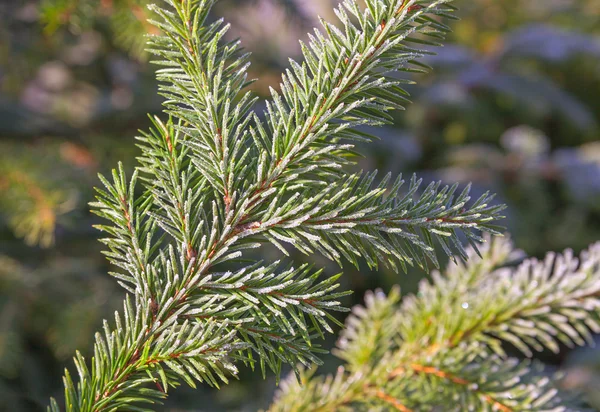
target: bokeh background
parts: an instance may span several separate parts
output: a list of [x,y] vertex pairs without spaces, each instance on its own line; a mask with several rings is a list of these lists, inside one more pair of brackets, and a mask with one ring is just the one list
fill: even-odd
[[[138,129],[148,128],[147,113],[160,114],[161,108],[151,65],[143,51],[143,34],[154,30],[146,22],[145,0],[0,0],[0,411],[42,411],[49,396],[61,397],[63,367],[70,366],[76,348],[89,356],[93,334],[121,303],[124,293],[107,274],[110,269],[102,254],[87,203],[92,200],[98,172],[107,173],[120,159],[131,169],[138,153],[133,141]],[[473,182],[475,195],[491,189],[508,208],[504,223],[518,246],[533,256],[570,247],[578,251],[600,238],[600,2],[593,0],[473,0],[457,2],[461,10],[447,45],[426,62],[434,68],[433,74],[414,74],[413,102],[404,113],[396,113],[396,126],[377,130],[381,140],[360,150],[367,155],[359,161],[360,168],[411,174],[416,172],[427,181]],[[288,57],[299,57],[299,39],[318,23],[317,15],[332,19],[335,0],[222,0],[213,13],[232,22],[231,37],[241,37],[246,48],[253,52],[252,76],[260,79],[252,87],[259,96],[268,96],[268,86],[276,87]],[[219,391],[206,388],[175,391],[164,410],[254,410],[267,407],[276,385],[272,375],[265,380],[245,369],[239,380]],[[591,349],[559,356],[540,355],[545,362],[570,371],[567,382],[597,396],[600,388],[600,352]],[[344,287],[356,291],[346,304],[359,303],[365,290],[400,283],[407,294],[425,274],[415,270],[405,274],[347,269]],[[339,362],[329,355],[321,371],[333,371]],[[324,260],[314,259],[330,273],[340,270]],[[333,336],[325,345],[334,346]]]

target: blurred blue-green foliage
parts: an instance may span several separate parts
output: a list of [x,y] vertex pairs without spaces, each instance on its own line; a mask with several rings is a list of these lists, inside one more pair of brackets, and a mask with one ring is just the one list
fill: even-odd
[[[122,159],[131,169],[137,154],[133,137],[149,124],[145,113],[161,113],[152,68],[143,52],[143,35],[147,32],[145,0],[3,0],[0,9],[0,410],[41,410],[50,395],[61,396],[61,369],[68,364],[76,348],[89,355],[93,333],[120,303],[123,293],[106,273],[110,270],[102,256],[92,224],[96,221],[88,211],[97,172],[105,172]],[[506,225],[518,246],[533,255],[569,247],[579,250],[600,238],[600,3],[596,0],[472,0],[459,3],[461,20],[453,23],[454,32],[447,45],[426,61],[435,71],[414,76],[413,103],[406,112],[397,114],[397,125],[377,131],[382,140],[360,150],[367,155],[359,161],[360,168],[409,173],[417,172],[427,180],[474,183],[475,193],[489,190],[498,193],[498,201],[509,204]],[[215,12],[232,22],[231,37],[240,37],[253,55],[252,76],[260,79],[252,86],[257,94],[267,97],[269,86],[276,87],[288,57],[299,57],[299,41],[318,22],[317,15],[331,19],[334,0],[222,0]],[[221,390],[179,391],[168,403],[169,410],[255,410],[268,404],[275,385],[273,377],[263,381],[250,371],[243,371],[241,380]],[[365,290],[399,283],[409,291],[423,274],[416,271],[403,275],[346,268],[345,287],[357,292],[346,304],[359,303]],[[572,355],[570,361],[545,356],[546,361],[572,367],[567,383],[595,393],[600,387],[596,350]],[[335,369],[336,360],[329,356],[324,371]],[[318,261],[332,274],[339,270],[328,262]],[[273,260],[276,252],[265,251],[265,259]]]

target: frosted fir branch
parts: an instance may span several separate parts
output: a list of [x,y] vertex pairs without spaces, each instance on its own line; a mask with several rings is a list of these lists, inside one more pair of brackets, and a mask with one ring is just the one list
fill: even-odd
[[[546,348],[557,352],[559,342],[571,346],[584,344],[591,341],[591,333],[598,331],[598,322],[600,314],[600,244],[592,246],[577,259],[569,249],[562,254],[549,253],[542,262],[532,259],[527,260],[516,268],[500,268],[491,272],[481,271],[464,285],[467,278],[453,270],[446,279],[435,275],[436,284],[423,283],[419,291],[421,299],[410,298],[405,300],[402,308],[406,321],[402,328],[408,336],[416,336],[427,332],[418,320],[422,313],[429,313],[436,320],[437,330],[445,332],[431,335],[430,345],[455,345],[465,339],[477,340],[501,356],[505,355],[501,346],[501,342],[510,342],[528,356],[532,356],[532,350],[540,351]],[[443,314],[451,307],[459,315],[451,318]],[[479,313],[476,318],[471,313]]]
[[310,333],[317,333],[323,336],[322,328],[331,333],[334,333],[326,319],[338,323],[328,312],[333,311],[347,311],[337,300],[350,292],[337,292],[339,275],[318,282],[320,271],[312,272],[309,266],[303,265],[297,269],[290,268],[281,272],[277,271],[279,262],[267,266],[253,265],[237,271],[211,275],[198,290],[197,294],[189,298],[193,305],[209,300],[217,302],[236,300],[241,306],[246,308],[245,315],[260,319],[265,325],[274,327],[292,336],[299,334],[304,338],[307,344],[311,343]]
[[[389,0],[369,3],[363,11],[355,0],[346,0],[335,11],[343,30],[322,20],[324,32],[317,30],[311,35],[309,44],[301,44],[305,62],[290,61],[291,68],[286,71],[281,84],[281,94],[272,90],[272,101],[267,104],[266,125],[255,116],[255,126],[250,130],[257,146],[269,154],[258,163],[263,172],[257,176],[257,190],[284,184],[289,176],[303,175],[309,185],[317,185],[323,177],[333,178],[342,176],[340,166],[348,164],[347,156],[351,154],[352,142],[369,140],[373,137],[355,128],[362,125],[379,125],[391,122],[388,110],[401,109],[409,94],[400,87],[406,80],[399,80],[394,73],[413,71],[415,67],[424,68],[416,60],[429,52],[405,46],[417,32],[426,36],[418,41],[427,44],[438,44],[426,39],[440,39],[449,28],[435,20],[434,16],[446,16],[454,10],[448,1]],[[316,160],[328,162],[327,173],[315,176],[308,167]]]
[[[267,367],[279,372],[282,363],[311,365],[321,363],[316,355],[324,352],[311,340],[323,335],[322,328],[332,331],[326,319],[334,320],[328,311],[344,309],[334,299],[346,293],[332,293],[337,287],[334,278],[315,283],[318,277],[306,267],[284,271],[281,277],[275,274],[276,265],[265,267],[256,265],[232,274],[217,274],[205,276],[195,287],[183,288],[176,272],[172,270],[157,277],[156,289],[163,291],[143,301],[143,291],[138,291],[134,302],[128,298],[124,311],[124,319],[117,313],[113,330],[106,323],[104,336],[97,335],[91,371],[81,356],[77,357],[76,364],[81,380],[77,390],[67,371],[65,377],[67,404],[71,410],[106,410],[131,403],[155,403],[164,398],[169,388],[177,387],[182,380],[193,387],[197,381],[216,386],[238,373],[233,363],[238,360],[254,366],[253,354],[259,355],[263,369]],[[162,262],[153,268],[173,268],[175,262],[166,263],[161,255]],[[282,287],[273,284],[279,278],[287,279]],[[312,321],[310,327],[303,320],[306,316]],[[150,383],[158,389],[147,389]],[[259,300],[260,306],[251,301]]]
[[217,0],[195,1],[184,1],[166,0],[171,10],[155,4],[149,7],[161,20],[151,20],[165,35],[150,37],[148,51],[162,60],[153,62],[165,67],[157,71],[157,78],[161,82],[160,93],[167,98],[165,104],[167,113],[185,122],[176,127],[190,138],[181,141],[193,151],[192,162],[210,185],[226,198],[233,192],[234,176],[239,176],[244,164],[247,135],[246,126],[250,119],[248,113],[255,100],[248,92],[237,98],[247,85],[248,54],[242,53],[239,41],[225,42],[224,37],[230,27],[221,20],[206,25],[209,12]]
[[139,157],[141,176],[157,210],[149,212],[157,225],[177,243],[184,246],[187,260],[192,259],[197,253],[196,247],[203,235],[203,231],[207,217],[202,207],[206,204],[202,200],[211,195],[206,181],[192,163],[189,154],[189,149],[181,144],[187,137],[177,129],[177,125],[171,117],[166,124],[157,118],[152,118],[154,126],[150,132],[141,134],[138,138],[143,155]]
[[336,374],[315,378],[313,372],[304,371],[300,383],[295,379],[289,378],[283,382],[273,405],[269,408],[270,412],[291,412],[308,410],[324,412],[331,411],[347,411],[390,410],[405,412],[442,409],[452,411],[472,410],[509,412],[526,409],[541,411],[581,411],[585,409],[566,406],[553,384],[554,377],[546,374],[539,363],[520,362],[515,359],[496,359],[479,360],[479,364],[470,364],[464,369],[457,369],[456,358],[451,368],[412,364],[402,371],[402,375],[390,376],[386,371],[390,366],[380,367],[372,371],[366,370],[350,373],[340,366]]
[[120,162],[118,171],[113,169],[113,182],[109,182],[105,177],[99,176],[105,189],[96,188],[97,195],[96,202],[91,203],[93,213],[112,223],[111,225],[95,225],[96,228],[110,236],[99,240],[109,248],[104,253],[110,262],[126,273],[113,274],[125,288],[131,292],[135,287],[143,284],[149,280],[148,265],[156,247],[153,243],[157,225],[147,215],[151,207],[148,196],[136,197],[135,190],[139,173],[135,172],[128,183],[122,164]]
[[[487,195],[463,210],[469,199],[466,191],[454,198],[454,189],[432,184],[414,199],[419,183],[414,178],[406,194],[399,196],[400,181],[386,195],[386,182],[372,188],[373,176],[343,178],[342,166],[347,164],[353,141],[371,139],[355,126],[387,122],[389,108],[399,108],[405,99],[393,72],[421,67],[415,59],[426,53],[406,46],[418,34],[438,38],[448,29],[433,18],[453,10],[446,1],[368,0],[363,11],[354,0],[348,0],[336,11],[346,29],[345,34],[326,23],[327,37],[318,33],[304,50],[305,64],[291,63],[295,74],[284,77],[283,95],[274,94],[263,123],[250,111],[254,99],[245,91],[247,60],[237,42],[225,42],[226,25],[219,21],[207,25],[208,14],[216,0],[166,0],[166,7],[152,6],[161,35],[150,38],[149,50],[163,67],[157,73],[169,120],[153,119],[153,127],[138,138],[141,151],[139,166],[129,180],[121,165],[110,180],[101,177],[105,189],[99,189],[94,211],[109,222],[99,227],[106,233],[107,257],[118,269],[112,274],[129,294],[124,310],[96,341],[91,370],[79,355],[75,362],[81,379],[77,386],[67,373],[64,383],[68,410],[84,411],[128,408],[145,411],[143,404],[160,402],[169,390],[183,382],[193,386],[199,382],[217,386],[236,374],[235,364],[241,362],[280,374],[282,365],[289,364],[300,377],[299,363],[307,367],[321,362],[318,355],[325,352],[315,343],[336,321],[330,312],[342,310],[336,276],[323,280],[308,267],[280,270],[277,265],[255,264],[225,273],[219,265],[236,261],[266,238],[275,243],[289,241],[305,252],[313,248],[338,261],[341,255],[354,262],[358,252],[373,266],[380,260],[393,266],[435,259],[432,240],[436,239],[449,254],[463,251],[456,236],[460,228],[472,243],[480,240],[473,230],[495,231],[491,221],[498,219],[501,207],[489,205]],[[333,190],[322,190],[325,181]],[[60,410],[55,401],[50,409]]]
[[336,354],[348,364],[334,376],[312,378],[304,373],[302,384],[287,380],[272,407],[271,411],[330,410],[360,410],[372,408],[390,408],[402,411],[425,410],[440,407],[450,410],[499,410],[504,412],[522,410],[559,411],[583,410],[556,386],[557,377],[545,371],[541,365],[507,357],[502,348],[503,343],[513,344],[530,357],[533,350],[554,349],[559,342],[569,345],[583,345],[596,329],[600,315],[600,244],[593,245],[577,259],[570,250],[558,255],[551,252],[543,262],[528,259],[516,267],[507,265],[523,256],[505,239],[497,238],[481,250],[482,258],[451,265],[444,275],[435,274],[432,282],[424,281],[417,295],[409,296],[400,304],[400,293],[395,289],[388,297],[380,292],[366,295],[366,307],[355,307],[339,342]]
[[497,221],[504,206],[492,204],[493,197],[486,193],[474,202],[470,202],[469,187],[457,194],[458,185],[442,187],[439,182],[430,184],[418,195],[422,182],[413,176],[407,189],[403,191],[404,181],[400,176],[389,188],[390,175],[386,176],[378,186],[373,185],[375,174],[350,176],[309,197],[308,191],[300,192],[285,200],[275,200],[257,225],[259,231],[264,231],[273,243],[289,243],[306,254],[316,250],[340,264],[342,257],[358,266],[360,259],[366,259],[370,267],[377,267],[378,262],[383,262],[396,270],[399,264],[404,270],[415,263],[426,269],[428,259],[438,266],[434,246],[436,241],[448,256],[458,255],[466,259],[467,254],[459,239],[459,234],[464,234],[472,245],[482,241],[477,232],[482,231],[499,234],[493,222]]
[[[192,386],[195,380],[217,386],[219,381],[228,382],[227,374],[237,374],[232,359],[254,365],[252,352],[260,356],[262,370],[267,367],[278,373],[282,363],[308,365],[321,362],[316,355],[324,352],[311,341],[324,335],[321,328],[332,331],[326,319],[332,320],[329,310],[344,310],[334,299],[346,294],[333,292],[337,287],[333,278],[316,283],[319,273],[312,274],[307,267],[284,271],[282,276],[288,280],[284,288],[275,287],[277,265],[249,267],[229,276],[212,275],[209,270],[213,265],[236,257],[235,253],[227,255],[225,246],[219,253],[208,253],[208,243],[201,254],[190,259],[184,244],[179,250],[171,245],[147,259],[148,253],[133,249],[137,242],[142,213],[134,213],[136,202],[128,200],[134,192],[136,175],[128,186],[124,171],[114,172],[113,182],[104,181],[107,188],[106,192],[100,192],[98,206],[115,222],[115,226],[106,228],[117,237],[106,241],[113,250],[124,251],[124,263],[128,258],[135,264],[123,266],[132,276],[114,274],[134,297],[136,302],[126,304],[124,326],[117,313],[115,333],[128,335],[118,340],[106,325],[104,339],[100,339],[95,346],[92,371],[87,370],[84,359],[77,357],[76,364],[82,380],[77,390],[67,372],[65,383],[69,408],[73,410],[102,410],[104,404],[111,405],[146,402],[141,396],[149,383],[157,384],[158,392],[148,392],[148,399],[155,402],[162,398],[168,389],[164,382],[173,387],[184,381]],[[195,333],[207,329],[206,338],[227,337],[226,341],[219,340],[207,353],[202,339],[193,337]],[[238,288],[228,295],[227,280],[235,279]],[[219,241],[217,224],[213,223],[212,243]],[[287,316],[297,321],[297,327],[293,327]],[[136,266],[141,258],[148,264]],[[283,316],[282,297],[287,308]],[[110,347],[111,358],[107,357],[106,347]],[[123,388],[136,388],[132,394]],[[311,327],[304,320],[305,316],[311,320]],[[273,312],[281,315],[273,321]],[[141,352],[148,355],[140,361]],[[254,294],[254,301],[247,299]],[[165,367],[172,373],[166,374]]]
[[[152,305],[142,305],[127,298],[122,316],[117,312],[115,316],[115,327],[111,328],[105,321],[103,334],[97,333],[90,370],[82,356],[78,353],[75,362],[80,381],[76,388],[69,373],[65,371],[65,402],[69,410],[80,411],[93,411],[112,410],[125,407],[133,402],[140,404],[155,404],[165,397],[168,389],[177,386],[180,378],[194,386],[193,379],[217,386],[219,381],[227,382],[226,374],[237,370],[229,358],[230,353],[241,349],[246,346],[235,339],[235,330],[228,328],[226,322],[184,323],[175,327],[168,326],[177,321],[177,314],[168,315],[163,321],[152,324],[148,321],[155,316]],[[50,410],[61,410],[54,401]],[[152,345],[144,344],[152,334]]]

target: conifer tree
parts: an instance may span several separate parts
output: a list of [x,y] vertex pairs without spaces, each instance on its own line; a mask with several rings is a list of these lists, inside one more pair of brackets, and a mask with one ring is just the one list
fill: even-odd
[[[149,410],[167,396],[168,391],[182,383],[219,385],[236,376],[239,363],[280,374],[283,365],[290,365],[300,378],[300,365],[320,364],[318,341],[336,320],[332,312],[345,310],[337,300],[349,292],[338,291],[337,276],[326,278],[310,266],[276,262],[248,262],[248,251],[270,241],[286,256],[290,247],[307,254],[318,253],[342,265],[346,261],[358,266],[363,261],[373,268],[383,264],[399,271],[412,264],[428,269],[428,262],[438,266],[437,245],[448,255],[469,258],[460,236],[476,248],[481,231],[498,234],[495,224],[504,206],[494,205],[488,193],[471,202],[469,190],[433,183],[423,187],[420,179],[386,176],[378,181],[375,172],[347,174],[355,156],[354,145],[374,138],[362,127],[391,123],[390,111],[408,102],[401,73],[427,70],[419,59],[430,52],[418,45],[435,45],[449,29],[438,18],[452,16],[451,0],[367,0],[365,9],[355,0],[345,0],[336,11],[338,24],[324,23],[303,46],[304,62],[291,61],[281,83],[281,93],[274,90],[262,116],[251,111],[256,99],[246,91],[248,60],[238,41],[226,40],[227,26],[221,20],[209,24],[208,15],[216,0],[168,0],[150,8],[161,34],[150,37],[148,51],[157,57],[160,92],[165,98],[166,119],[154,118],[152,130],[141,133],[139,165],[129,177],[121,165],[103,181],[92,210],[108,222],[98,227],[105,234],[106,256],[117,269],[112,274],[127,293],[122,311],[96,335],[93,359],[88,363],[79,352],[75,358],[78,380],[65,372],[65,408],[70,411]],[[59,403],[52,400],[50,411],[60,411]]]

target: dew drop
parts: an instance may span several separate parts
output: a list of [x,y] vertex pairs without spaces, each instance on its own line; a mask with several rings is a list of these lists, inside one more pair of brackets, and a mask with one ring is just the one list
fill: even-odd
[[463,309],[468,309],[469,307],[469,303],[465,302],[463,302],[461,306],[462,306]]

